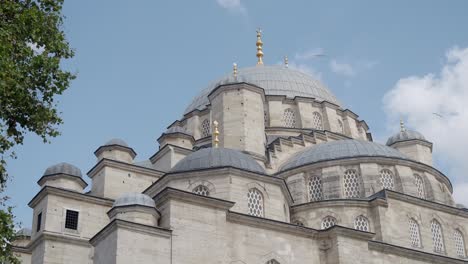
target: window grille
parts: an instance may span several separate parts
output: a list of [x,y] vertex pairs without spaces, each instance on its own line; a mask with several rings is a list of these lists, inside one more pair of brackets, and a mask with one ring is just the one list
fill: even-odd
[[382,189],[385,189],[394,190],[394,179],[393,174],[390,170],[386,169],[384,169],[380,171],[380,179],[382,187]]
[[296,126],[296,119],[294,110],[290,109],[292,108],[288,108],[284,111],[283,115],[282,122],[284,126],[284,127],[295,128]]
[[321,113],[315,112],[314,111],[312,118],[312,120],[313,128],[319,130],[323,130],[322,119],[321,115],[319,114]]
[[424,182],[421,176],[417,174],[414,175],[415,179],[415,183],[417,190],[417,194],[419,198],[424,199],[425,199],[425,193]]
[[354,225],[355,229],[362,231],[370,232],[369,231],[369,223],[368,219],[364,216],[361,215],[355,218]]
[[206,137],[210,136],[211,132],[210,120],[206,119],[202,122],[201,129],[202,137]]
[[343,180],[344,186],[344,194],[345,198],[356,198],[360,197],[360,186],[357,172],[354,170],[350,169],[345,171]]
[[337,221],[335,220],[337,219],[331,216],[326,216],[326,217],[322,219],[321,228],[323,229],[327,229],[331,227],[336,225]]
[[255,188],[253,188],[248,191],[247,197],[248,199],[248,203],[249,215],[260,217],[263,217],[264,213],[264,209],[263,196],[260,191]]
[[465,258],[466,256],[466,252],[464,243],[464,239],[463,235],[459,230],[455,230],[453,239],[454,238],[456,253],[458,257]]
[[272,259],[268,261],[267,260],[266,264],[280,264],[280,262],[276,261],[278,260]]
[[36,232],[40,231],[42,222],[42,212],[37,215],[37,219]]
[[65,227],[67,229],[77,230],[78,228],[78,222],[79,212],[71,210],[66,210]]
[[338,132],[342,134],[344,134],[344,126],[342,121],[338,119],[337,122],[338,120]]
[[323,199],[322,184],[322,182],[321,177],[317,176],[311,176],[308,183],[309,191],[309,200],[312,201],[318,201]]
[[204,196],[209,196],[209,190],[207,186],[201,185],[199,185],[193,189],[193,193]]
[[409,229],[411,246],[416,247],[421,247],[421,239],[420,234],[419,225],[416,220],[412,219],[409,219]]
[[436,220],[435,219],[431,221],[431,230],[433,243],[434,251],[437,252],[443,252],[445,251],[443,238],[442,229],[440,223]]

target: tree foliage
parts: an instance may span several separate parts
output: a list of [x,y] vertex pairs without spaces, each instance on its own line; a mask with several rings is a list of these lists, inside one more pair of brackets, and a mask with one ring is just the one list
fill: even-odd
[[[65,38],[65,34],[62,28],[63,19],[62,10],[63,0],[0,0],[0,193],[4,190],[8,177],[6,166],[7,158],[15,158],[13,147],[23,143],[25,134],[31,132],[39,136],[45,142],[59,134],[58,127],[62,122],[57,107],[56,97],[64,92],[69,86],[71,81],[75,76],[61,67],[61,62],[65,59],[71,58],[74,54]],[[10,251],[14,224],[11,209],[4,203],[0,207],[0,258],[12,256]]]

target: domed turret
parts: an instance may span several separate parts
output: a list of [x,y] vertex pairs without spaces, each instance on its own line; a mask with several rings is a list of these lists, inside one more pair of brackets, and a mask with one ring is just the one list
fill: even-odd
[[400,121],[400,131],[392,136],[387,140],[386,145],[396,149],[401,152],[415,160],[432,166],[432,143],[425,139],[425,137],[419,132],[412,130],[406,129],[402,121]]
[[82,178],[81,170],[77,167],[73,165],[68,163],[63,162],[51,166],[46,169],[42,176],[37,183],[42,187],[49,186],[67,189],[80,192],[88,185]]
[[108,213],[109,218],[114,219],[119,219],[123,220],[147,225],[156,226],[158,220],[160,216],[155,207],[155,203],[153,199],[147,195],[140,193],[125,193],[117,198],[114,203],[112,209]]
[[95,152],[96,157],[100,160],[105,158],[106,159],[110,159],[119,161],[127,163],[132,163],[136,155],[137,155],[135,151],[130,147],[128,145],[124,140],[116,138],[110,140],[103,145],[98,148]]
[[199,170],[212,168],[231,167],[239,169],[258,173],[265,174],[265,170],[250,156],[239,151],[225,148],[206,148],[197,151],[189,155],[180,161],[172,168],[171,172],[178,172]]
[[194,139],[190,132],[187,131],[186,128],[181,127],[176,125],[174,125],[170,127],[158,138],[158,143],[160,144],[160,148],[161,148],[168,144],[188,149],[193,149]]

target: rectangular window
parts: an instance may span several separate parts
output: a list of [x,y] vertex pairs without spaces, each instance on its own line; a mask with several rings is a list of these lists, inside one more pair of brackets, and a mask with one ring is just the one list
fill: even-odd
[[36,232],[39,232],[41,228],[42,218],[42,212],[38,214],[37,217],[37,221]]
[[67,229],[77,230],[78,226],[78,222],[79,212],[77,211],[70,210],[66,210],[65,227]]

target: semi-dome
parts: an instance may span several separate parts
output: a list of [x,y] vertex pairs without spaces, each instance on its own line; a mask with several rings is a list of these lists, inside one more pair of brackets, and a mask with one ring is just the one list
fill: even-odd
[[71,164],[64,162],[53,165],[47,168],[44,173],[43,176],[49,176],[59,174],[65,174],[78,177],[82,177],[82,175],[81,170],[77,167]]
[[281,169],[283,171],[291,169],[305,165],[323,161],[327,161],[340,159],[360,157],[382,157],[404,159],[409,160],[409,158],[397,150],[387,146],[372,142],[359,140],[350,139],[348,140],[340,140],[324,143],[309,147],[293,156],[289,160],[285,162]]
[[127,147],[129,147],[127,143],[123,140],[118,138],[114,138],[106,142],[103,146],[108,146],[117,145],[121,146],[129,148]]
[[419,132],[413,130],[409,130],[405,129],[404,131],[400,131],[400,132],[392,136],[387,140],[386,145],[389,146],[390,146],[398,142],[406,141],[411,140],[420,140],[427,141],[423,135]]
[[265,171],[252,157],[237,150],[222,148],[205,148],[192,153],[177,163],[170,171],[173,172],[189,171],[203,169],[221,167],[232,167],[244,170],[265,174]]
[[155,203],[153,199],[147,195],[140,193],[124,193],[124,194],[117,198],[114,202],[113,207],[127,206],[134,205],[138,205],[151,207],[155,207]]
[[277,65],[273,66],[258,66],[239,69],[237,79],[231,73],[213,82],[196,97],[193,100],[190,105],[186,108],[185,113],[188,113],[196,109],[202,109],[209,104],[208,95],[217,87],[223,84],[239,82],[247,82],[258,86],[264,89],[266,95],[283,95],[292,98],[297,96],[310,97],[314,98],[319,101],[327,101],[337,105],[341,104],[328,88],[318,80],[300,71],[282,66]]

